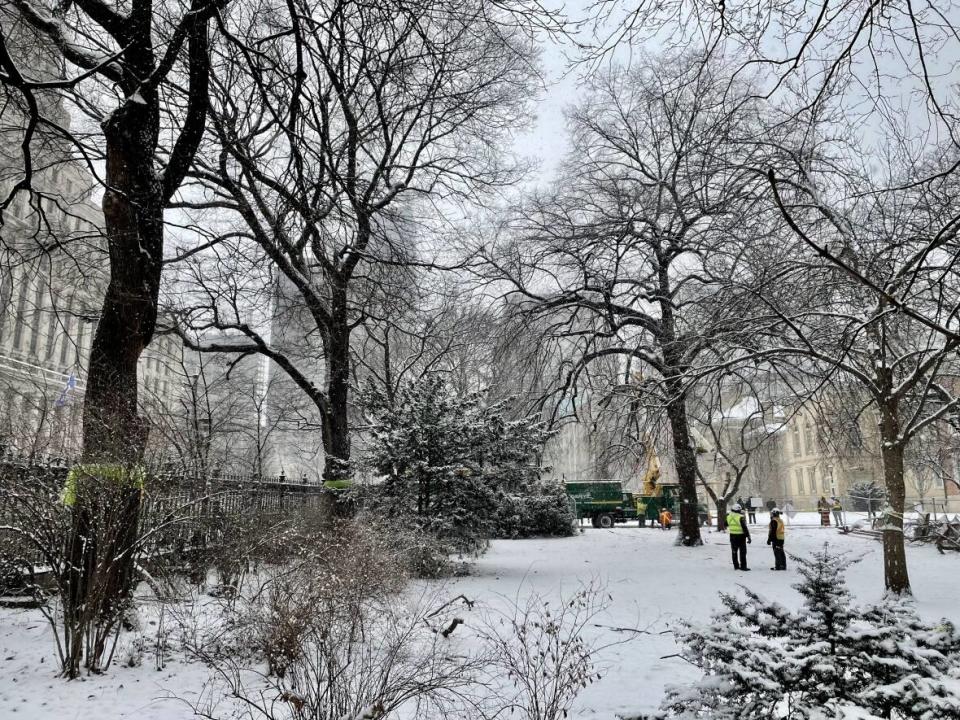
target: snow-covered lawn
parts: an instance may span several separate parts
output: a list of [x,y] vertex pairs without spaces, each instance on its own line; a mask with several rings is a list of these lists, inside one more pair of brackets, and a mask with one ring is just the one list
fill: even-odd
[[[694,677],[694,669],[673,655],[678,650],[670,634],[659,634],[680,618],[706,620],[717,605],[717,591],[735,591],[739,583],[792,607],[800,604],[791,586],[797,577],[793,569],[785,573],[771,572],[772,553],[765,543],[765,515],[760,515],[749,554],[751,573],[733,572],[726,536],[709,532],[705,548],[688,549],[672,545],[675,533],[652,528],[620,527],[613,530],[588,529],[573,538],[494,542],[489,552],[476,562],[472,576],[449,581],[444,594],[463,594],[486,605],[504,606],[531,593],[552,598],[573,593],[585,583],[599,582],[613,598],[609,610],[589,629],[598,645],[635,636],[612,628],[636,628],[648,631],[630,642],[610,647],[600,655],[602,679],[586,689],[576,703],[574,717],[615,719],[618,714],[637,714],[657,707],[664,685]],[[114,667],[108,675],[67,683],[55,678],[55,662],[48,627],[38,612],[1,609],[0,614],[0,718],[21,718],[170,720],[193,717],[191,709],[171,696],[196,700],[208,675],[202,667],[172,654],[164,670],[156,671],[148,654],[140,667]],[[847,550],[864,559],[850,571],[849,583],[859,603],[879,600],[883,587],[880,544],[869,538],[841,535],[834,529],[814,526],[810,515],[788,530],[787,551],[804,555],[828,542],[838,550]],[[931,619],[946,617],[960,624],[960,554],[939,555],[933,547],[909,547],[910,571],[920,614]],[[467,629],[455,632],[452,641],[469,643],[471,615],[466,612]]]
[[[651,528],[619,527],[610,531],[586,527],[583,534],[568,539],[495,542],[490,552],[479,560],[472,576],[459,581],[455,587],[467,596],[488,602],[504,602],[495,595],[535,592],[548,597],[571,593],[583,582],[597,578],[614,599],[606,619],[598,624],[618,628],[632,627],[649,631],[632,642],[610,648],[601,655],[603,679],[586,689],[577,701],[574,716],[588,718],[616,718],[617,714],[636,714],[654,709],[661,701],[664,685],[696,677],[696,670],[680,658],[665,658],[679,650],[670,634],[658,634],[679,619],[708,621],[711,610],[718,606],[717,591],[734,592],[740,584],[791,607],[800,607],[800,598],[792,588],[798,576],[792,567],[786,572],[772,572],[773,553],[766,543],[766,528],[763,522],[752,527],[753,542],[749,547],[750,572],[733,571],[727,536],[713,532],[706,533],[706,548],[673,547],[674,533]],[[840,534],[836,529],[815,526],[813,514],[796,518],[805,524],[788,528],[787,553],[804,555],[829,542],[833,548],[864,558],[849,571],[848,583],[858,603],[874,602],[883,596],[882,548],[878,541],[866,537]],[[960,554],[941,555],[932,547],[924,546],[908,548],[912,581],[920,614],[933,619],[944,617],[960,624]],[[603,645],[630,634],[596,627],[596,642]]]

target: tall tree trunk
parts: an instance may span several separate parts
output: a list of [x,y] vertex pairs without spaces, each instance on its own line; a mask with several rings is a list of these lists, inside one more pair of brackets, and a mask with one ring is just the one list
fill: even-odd
[[327,429],[325,441],[325,456],[324,478],[328,480],[340,480],[349,478],[352,474],[350,466],[351,442],[349,423],[350,339],[351,331],[347,315],[346,298],[346,290],[337,288],[334,293],[331,309],[333,323],[329,335],[329,345],[327,349],[327,375],[329,408],[327,415]]
[[724,496],[719,496],[716,501],[717,515],[717,528],[718,532],[724,532],[727,528],[727,524],[726,520],[728,499]]
[[[68,581],[67,608],[75,627],[91,621],[111,628],[133,584],[135,546],[139,525],[141,486],[122,477],[135,478],[147,441],[147,425],[138,413],[137,365],[140,356],[155,331],[162,261],[162,224],[163,202],[161,184],[153,165],[159,126],[156,96],[137,102],[127,102],[102,125],[106,141],[106,189],[102,203],[109,254],[110,276],[90,354],[83,415],[83,464],[124,470],[79,477],[74,510],[74,520],[69,544],[72,566]],[[86,663],[96,669],[104,650],[103,640],[97,640]],[[72,674],[78,667],[76,657],[68,670]]]
[[912,595],[907,566],[903,525],[905,504],[904,462],[904,442],[899,437],[899,427],[897,406],[881,407],[880,435],[884,477],[889,511],[883,519],[884,577],[886,591],[900,595]]
[[683,379],[687,363],[685,342],[677,338],[671,287],[670,260],[658,245],[655,249],[657,260],[657,275],[659,287],[661,316],[658,340],[664,359],[663,375],[666,380],[667,397],[667,412],[673,440],[674,457],[680,488],[680,531],[682,544],[689,546],[702,545],[697,507],[697,461],[691,442],[686,407],[686,393],[683,387]]
[[682,544],[689,546],[702,544],[699,525],[699,515],[697,509],[697,477],[696,456],[691,445],[684,393],[678,387],[669,387],[670,397],[667,407],[667,412],[672,435],[675,463],[680,489],[680,528]]

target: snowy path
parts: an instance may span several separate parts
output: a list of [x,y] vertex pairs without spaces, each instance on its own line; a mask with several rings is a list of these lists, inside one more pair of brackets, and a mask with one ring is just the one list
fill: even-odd
[[[800,604],[791,586],[797,573],[771,573],[772,557],[762,524],[754,527],[755,542],[750,547],[751,573],[734,573],[725,536],[708,532],[706,548],[690,549],[673,547],[674,533],[651,528],[619,527],[613,530],[591,529],[570,539],[499,541],[477,563],[472,576],[450,581],[446,590],[492,604],[534,591],[543,596],[571,593],[594,578],[603,583],[614,601],[601,625],[646,628],[655,633],[668,628],[678,618],[705,620],[717,603],[717,590],[734,590],[738,582],[792,607]],[[116,667],[106,676],[66,683],[54,678],[55,663],[46,624],[36,611],[0,610],[0,718],[25,719],[179,720],[193,717],[191,710],[178,701],[161,699],[174,694],[195,699],[205,683],[205,669],[173,659],[162,672],[151,669],[149,656],[139,668]],[[603,678],[585,691],[576,704],[574,717],[614,720],[618,713],[637,713],[654,708],[660,701],[663,685],[692,677],[694,670],[678,659],[659,659],[677,651],[671,635],[651,635],[607,650],[601,657]],[[909,548],[910,569],[920,612],[930,618],[948,617],[959,624],[960,554],[939,555],[932,547]],[[881,547],[876,541],[810,525],[790,529],[786,546],[790,553],[805,554],[826,542],[865,558],[850,571],[849,584],[860,602],[872,602],[882,595]],[[594,627],[598,643],[619,639],[625,634]]]

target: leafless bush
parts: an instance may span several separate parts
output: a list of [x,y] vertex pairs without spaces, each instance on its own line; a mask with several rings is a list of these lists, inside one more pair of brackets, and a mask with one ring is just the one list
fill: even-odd
[[213,669],[215,678],[201,701],[190,703],[197,715],[218,720],[243,717],[252,720],[339,720],[403,718],[500,718],[508,715],[529,720],[556,720],[564,716],[580,692],[599,677],[596,654],[613,643],[593,642],[587,630],[608,605],[609,597],[597,584],[586,585],[570,597],[550,601],[537,595],[509,603],[506,610],[483,609],[465,595],[450,599],[443,585],[432,583],[411,588],[402,556],[406,549],[392,534],[357,520],[338,523],[303,541],[282,565],[270,565],[251,575],[230,611],[215,614],[221,625],[204,625],[189,650]]
[[513,695],[503,694],[502,709],[520,720],[559,720],[567,717],[570,706],[579,694],[602,675],[596,668],[597,652],[630,639],[621,639],[611,643],[591,642],[586,631],[608,607],[611,597],[596,582],[584,586],[570,597],[550,600],[533,593],[523,601],[513,600],[505,610],[487,610],[477,631],[482,642],[488,648],[490,667],[500,677],[506,677],[513,689]]
[[392,546],[399,555],[402,566],[411,577],[425,579],[438,579],[457,574],[460,567],[452,558],[454,550],[442,541],[416,527],[408,527],[393,533],[390,541]]
[[[130,637],[118,645],[123,628],[135,625],[133,591],[142,580],[171,613],[182,603],[184,593],[183,562],[190,562],[194,583],[204,588],[208,569],[215,568],[220,581],[217,588],[229,602],[248,575],[264,565],[286,566],[314,545],[326,520],[321,507],[270,510],[255,491],[217,491],[188,479],[157,476],[141,468],[79,466],[69,482],[66,467],[17,467],[0,473],[0,584],[7,593],[15,592],[33,601],[51,624],[63,673],[74,678],[82,671],[99,672],[108,669],[118,648],[122,654]],[[128,524],[130,503],[142,504],[136,526]]]
[[462,573],[463,564],[454,560],[457,550],[448,543],[425,530],[413,522],[394,517],[387,519],[369,502],[368,489],[361,486],[351,490],[351,496],[349,501],[362,509],[355,516],[356,522],[368,527],[381,536],[388,545],[407,575],[412,578],[427,579],[438,579]]
[[[416,717],[448,717],[467,708],[479,708],[481,672],[487,662],[482,654],[454,652],[444,634],[434,631],[439,588],[416,595],[403,591],[407,577],[402,552],[387,533],[354,521],[339,523],[300,543],[283,565],[266,567],[244,586],[226,637],[220,635],[215,643],[201,643],[190,649],[213,669],[230,696],[241,699],[244,716],[269,720],[282,717],[300,719],[384,718],[400,708],[412,709]],[[215,718],[238,716],[238,710],[208,706],[195,708],[199,715]]]
[[75,678],[83,668],[92,672],[102,671],[111,664],[119,631],[131,609],[131,593],[141,569],[140,561],[153,536],[177,515],[163,517],[148,528],[124,523],[131,503],[140,504],[141,493],[134,473],[112,467],[108,473],[98,466],[78,466],[65,485],[66,472],[50,472],[40,468],[28,468],[6,481],[4,505],[8,520],[0,529],[0,567],[4,576],[20,583],[21,592],[32,597],[53,627],[59,661],[64,675]]

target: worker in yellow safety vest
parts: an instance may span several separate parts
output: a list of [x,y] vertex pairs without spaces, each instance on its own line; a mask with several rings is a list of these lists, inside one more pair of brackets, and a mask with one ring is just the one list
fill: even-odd
[[769,528],[767,544],[772,545],[775,562],[775,567],[771,568],[773,570],[786,570],[786,557],[784,549],[785,533],[785,526],[779,509],[775,507],[770,511],[771,519]]
[[749,571],[747,564],[747,544],[752,542],[747,524],[744,517],[742,505],[736,503],[726,517],[726,521],[730,542],[733,563],[735,570]]
[[835,526],[840,527],[843,525],[842,520],[842,505],[840,499],[836,497],[833,497],[831,507]]

